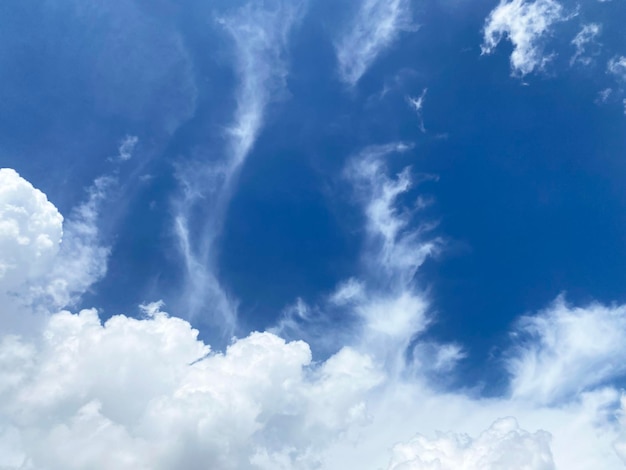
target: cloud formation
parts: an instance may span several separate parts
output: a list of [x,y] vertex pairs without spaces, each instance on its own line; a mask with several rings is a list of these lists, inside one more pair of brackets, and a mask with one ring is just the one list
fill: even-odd
[[[198,332],[187,321],[167,315],[159,302],[141,306],[141,319],[118,315],[102,323],[94,309],[77,312],[50,310],[43,318],[42,328],[27,336],[2,333],[0,345],[0,467],[11,469],[145,468],[292,469],[382,468],[393,469],[516,469],[521,461],[531,470],[604,468],[609,470],[621,468],[624,428],[612,417],[621,410],[620,393],[605,382],[624,376],[624,307],[570,307],[560,300],[543,312],[523,318],[513,332],[518,341],[508,355],[512,395],[480,400],[462,392],[443,392],[420,365],[439,354],[445,372],[453,371],[460,352],[456,348],[419,339],[428,324],[427,303],[411,276],[429,253],[429,240],[408,225],[408,215],[399,210],[399,198],[411,185],[408,171],[389,177],[384,158],[410,148],[402,144],[366,148],[348,167],[366,217],[368,237],[363,254],[373,256],[360,279],[346,280],[329,299],[329,304],[345,306],[359,320],[352,343],[339,348],[325,360],[314,361],[309,345],[302,341],[287,341],[274,334],[257,332],[233,341],[223,352],[215,351],[198,339]],[[0,173],[12,186],[0,217],[4,244],[56,238],[61,217],[44,195],[8,169]],[[22,252],[25,266],[39,266],[37,244]],[[90,220],[92,197],[81,211],[83,220]],[[407,348],[415,336],[429,348]],[[16,220],[29,230],[4,230]]]
[[615,56],[608,61],[607,68],[608,72],[616,76],[619,80],[626,81],[626,56]]
[[133,152],[139,140],[137,136],[126,135],[119,145],[118,150],[118,154],[117,159],[124,161],[128,160],[132,158]]
[[360,79],[374,62],[378,56],[392,45],[403,31],[414,31],[416,27],[413,21],[410,2],[406,0],[362,0],[359,5],[354,20],[335,42],[336,53],[339,69],[339,75],[342,81],[350,86],[356,85]]
[[601,32],[601,25],[598,23],[590,23],[584,25],[571,42],[577,50],[570,60],[570,66],[577,62],[587,65],[591,62],[591,57],[585,56],[586,50],[589,44],[594,44],[597,37]]
[[466,435],[439,433],[437,437],[432,439],[419,435],[406,443],[396,445],[393,449],[393,458],[387,470],[520,470],[555,470],[550,447],[550,435],[542,431],[531,433],[521,429],[514,418],[503,418],[495,422],[475,440]]
[[[180,309],[186,311],[191,319],[201,315],[223,330],[226,338],[235,331],[237,322],[237,302],[223,288],[218,278],[216,262],[216,239],[220,234],[225,212],[233,191],[236,179],[262,128],[267,106],[284,89],[287,72],[288,41],[290,33],[302,14],[305,4],[301,1],[274,0],[260,4],[250,3],[218,18],[218,22],[234,43],[234,64],[238,82],[235,93],[236,107],[232,122],[226,128],[226,146],[221,156],[209,155],[193,163],[179,166],[177,175],[182,188],[182,194],[175,202],[175,219],[174,230],[185,267],[186,279],[184,289],[180,296]],[[195,232],[201,232],[201,237],[195,237]]]
[[533,1],[521,0],[502,0],[497,7],[492,10],[485,22],[483,34],[482,54],[491,54],[504,37],[513,44],[513,51],[510,58],[511,68],[514,75],[524,76],[536,70],[541,70],[552,56],[543,54],[543,40],[550,32],[554,24],[567,19],[563,6],[555,0],[537,0]]
[[2,168],[0,174],[0,286],[3,291],[12,291],[28,280],[42,276],[51,268],[58,253],[62,235],[63,218],[54,205],[49,202],[45,194],[35,188],[12,169]]
[[608,307],[598,304],[592,304],[586,307],[570,307],[561,296],[549,308],[532,316],[525,316],[521,318],[512,334],[517,344],[514,355],[508,362],[508,369],[512,376],[511,388],[513,396],[544,404],[558,403],[626,375],[626,346],[623,341],[626,336],[626,306]]

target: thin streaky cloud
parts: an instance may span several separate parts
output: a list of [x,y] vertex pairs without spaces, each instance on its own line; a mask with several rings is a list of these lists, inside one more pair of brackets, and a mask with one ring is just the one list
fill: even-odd
[[410,0],[361,0],[356,15],[353,21],[335,42],[335,47],[338,64],[339,75],[342,81],[350,86],[356,85],[361,78],[379,56],[395,42],[402,31],[415,31],[417,27],[413,21]]
[[[238,82],[235,92],[236,107],[232,121],[225,129],[226,144],[222,156],[179,166],[177,176],[182,188],[182,194],[174,202],[175,222],[174,232],[178,240],[186,275],[185,285],[182,293],[180,309],[193,318],[202,315],[221,327],[228,338],[234,331],[237,323],[237,304],[221,285],[216,264],[216,239],[220,234],[225,213],[235,185],[236,178],[251,150],[262,128],[267,106],[284,88],[288,70],[287,61],[289,35],[304,11],[305,3],[277,0],[261,4],[247,4],[233,13],[218,17],[217,22],[233,41],[234,63]],[[193,212],[201,205],[203,209],[201,220]],[[195,232],[203,233],[201,237],[194,237]]]

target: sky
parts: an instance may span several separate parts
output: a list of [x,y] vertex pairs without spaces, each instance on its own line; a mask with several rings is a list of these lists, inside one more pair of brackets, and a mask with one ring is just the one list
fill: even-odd
[[620,469],[626,465],[626,276],[626,6],[623,0],[216,0],[54,0],[6,0],[0,3],[0,302],[0,470],[185,469],[557,470]]

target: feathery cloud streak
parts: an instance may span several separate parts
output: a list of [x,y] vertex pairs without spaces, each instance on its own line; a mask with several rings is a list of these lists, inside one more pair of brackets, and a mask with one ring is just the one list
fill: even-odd
[[[287,72],[287,54],[289,34],[303,12],[305,2],[276,0],[259,4],[247,4],[233,13],[219,18],[218,22],[231,37],[234,45],[234,58],[238,79],[236,90],[236,108],[233,121],[226,129],[227,143],[223,157],[179,167],[178,177],[183,189],[183,194],[175,203],[175,229],[186,270],[187,279],[182,298],[181,308],[192,318],[200,314],[212,316],[215,324],[223,327],[227,336],[235,330],[237,318],[236,303],[220,285],[215,264],[215,241],[220,232],[225,212],[238,173],[250,152],[262,127],[267,106],[283,88]],[[193,217],[199,207],[203,216]]]
[[409,0],[363,0],[360,4],[354,20],[335,42],[335,46],[341,80],[350,86],[356,85],[360,79],[374,62],[378,56],[392,45],[402,31],[413,31],[417,29],[413,21]]

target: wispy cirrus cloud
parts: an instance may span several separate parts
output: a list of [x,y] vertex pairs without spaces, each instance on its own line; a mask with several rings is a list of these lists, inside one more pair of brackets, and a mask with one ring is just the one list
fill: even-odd
[[570,65],[579,62],[584,65],[588,65],[592,59],[585,55],[590,44],[597,44],[596,39],[601,33],[602,29],[601,24],[597,23],[590,23],[584,25],[571,42],[577,50],[570,60]]
[[412,16],[410,0],[361,0],[355,18],[335,42],[335,46],[341,80],[350,86],[356,85],[360,79],[379,56],[396,41],[402,31],[413,31],[417,29]]
[[512,376],[511,389],[513,396],[549,404],[567,399],[626,375],[626,366],[622,360],[626,355],[626,348],[622,341],[626,336],[626,306],[608,307],[598,304],[592,304],[586,307],[575,307],[568,305],[561,296],[547,309],[535,315],[522,317],[518,322],[512,334],[517,345],[514,356],[508,361],[508,368]]
[[485,22],[483,34],[482,54],[489,54],[493,52],[503,38],[507,38],[513,45],[513,51],[510,58],[511,68],[514,75],[524,76],[534,71],[542,69],[552,56],[543,52],[543,41],[556,23],[568,19],[563,6],[555,0],[537,0],[533,1],[521,0],[502,0],[497,7],[492,10]]
[[236,178],[251,150],[263,125],[267,106],[284,89],[288,68],[288,41],[290,33],[304,11],[305,2],[276,0],[260,4],[250,3],[218,18],[217,22],[232,40],[237,81],[235,96],[236,107],[232,121],[226,128],[226,144],[221,156],[209,155],[191,164],[179,165],[177,174],[183,193],[175,200],[175,220],[174,229],[185,267],[186,279],[179,308],[193,318],[201,314],[223,328],[227,337],[234,332],[237,321],[237,302],[222,287],[218,278],[216,262],[216,239],[219,235],[227,206],[233,191]]

